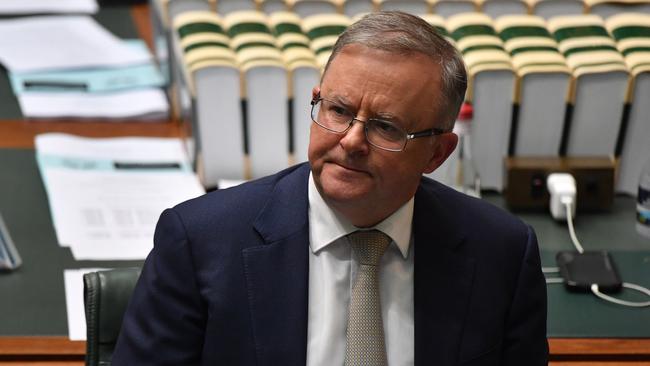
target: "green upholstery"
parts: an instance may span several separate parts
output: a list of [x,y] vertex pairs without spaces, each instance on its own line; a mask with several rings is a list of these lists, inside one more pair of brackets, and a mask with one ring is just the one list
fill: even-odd
[[231,48],[235,51],[240,68],[244,71],[252,67],[266,65],[283,67],[282,54],[277,46],[277,42],[270,29],[267,15],[258,11],[238,11],[228,14],[224,19],[224,24],[231,39]]
[[485,71],[513,71],[510,56],[504,47],[504,44],[494,28],[494,24],[491,18],[485,14],[472,12],[454,15],[448,18],[446,23],[447,29],[456,43],[456,47],[461,51],[468,70],[468,89],[466,95],[466,101],[472,101],[474,97],[474,82],[478,74]]
[[607,19],[606,24],[607,28],[615,39],[618,50],[624,55],[625,61],[631,73],[635,76],[641,73],[650,72],[650,15],[646,14],[630,13],[623,13],[611,17]]
[[559,16],[549,19],[548,27],[559,44],[559,49],[565,56],[568,64],[576,78],[585,74],[618,71],[628,72],[622,55],[616,48],[616,43],[607,30],[601,17],[594,15],[576,15],[574,16]]
[[282,51],[282,55],[285,63],[289,70],[302,66],[316,67],[316,58],[314,53],[310,47],[310,39],[303,33],[301,25],[302,20],[296,13],[282,11],[273,13],[269,17],[269,21],[273,33],[277,40],[278,46]]
[[529,73],[559,72],[562,73],[571,73],[563,56],[559,51],[557,43],[546,27],[546,23],[544,19],[538,16],[526,15],[506,15],[498,18],[495,22],[495,27],[501,39],[503,40],[505,49],[510,53],[513,65],[520,77]]
[[481,65],[491,65],[490,69],[511,69],[509,56],[504,47],[503,42],[496,33],[492,19],[487,15],[480,13],[462,13],[448,18],[447,23],[447,28],[453,38],[456,42],[457,47],[462,53],[471,75],[482,69]]
[[338,14],[321,14],[311,16],[304,18],[302,24],[303,28],[303,32],[307,35],[310,40],[310,46],[316,55],[319,67],[324,68],[335,43],[338,37],[351,23],[350,18],[344,15]]
[[180,46],[184,55],[184,60],[187,70],[192,71],[201,67],[207,64],[218,64],[235,67],[236,63],[235,53],[230,48],[231,42],[230,38],[226,35],[221,17],[213,12],[205,11],[188,11],[175,17],[173,21],[173,26],[178,35]]

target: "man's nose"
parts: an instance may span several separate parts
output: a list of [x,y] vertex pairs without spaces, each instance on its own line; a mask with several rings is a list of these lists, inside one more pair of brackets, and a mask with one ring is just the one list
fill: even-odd
[[358,120],[354,120],[353,124],[350,128],[341,139],[340,142],[341,146],[350,154],[366,154],[369,148],[365,133],[365,122]]

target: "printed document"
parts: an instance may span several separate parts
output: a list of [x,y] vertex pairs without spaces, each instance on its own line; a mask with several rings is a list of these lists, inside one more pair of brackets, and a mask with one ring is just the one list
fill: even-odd
[[100,93],[72,92],[32,92],[19,94],[17,98],[23,115],[30,118],[61,118],[65,117],[82,118],[116,118],[161,119],[168,115],[169,108],[166,96],[163,90],[158,88],[145,88],[125,91]]
[[[9,76],[14,94],[18,95],[31,92],[78,92],[82,91],[89,92],[107,92],[129,90],[138,88],[157,87],[161,88],[165,86],[166,82],[164,77],[152,60],[144,64],[128,65],[120,67],[83,69],[69,69],[22,73],[9,72]],[[149,53],[147,46],[143,40],[123,40],[124,44],[140,52]]]
[[69,246],[76,260],[131,260],[144,259],[152,248],[155,225],[162,211],[186,200],[203,194],[204,190],[190,166],[182,143],[179,139],[159,138],[106,138],[102,139],[84,138],[63,134],[53,133],[36,136],[37,161],[48,197],[49,205],[58,241],[61,246]]
[[0,61],[10,72],[24,72],[61,69],[112,67],[145,63],[151,60],[150,54],[126,45],[119,39],[90,17],[81,15],[73,16],[62,16],[39,16],[0,20]]
[[96,0],[9,0],[0,0],[0,14],[17,15],[39,14],[46,13],[63,13],[94,14],[100,9]]

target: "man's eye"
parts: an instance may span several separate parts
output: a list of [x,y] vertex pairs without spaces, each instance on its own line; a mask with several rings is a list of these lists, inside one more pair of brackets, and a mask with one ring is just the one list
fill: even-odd
[[378,129],[380,132],[388,134],[392,134],[399,133],[399,129],[393,125],[389,123],[381,121],[377,121],[374,123],[374,127]]
[[333,105],[332,105],[330,109],[332,113],[333,113],[339,116],[347,116],[348,114],[347,110],[344,108],[339,106]]
[[332,104],[330,104],[326,106],[326,108],[327,114],[329,118],[337,121],[346,122],[350,119],[350,114],[347,109],[338,105]]

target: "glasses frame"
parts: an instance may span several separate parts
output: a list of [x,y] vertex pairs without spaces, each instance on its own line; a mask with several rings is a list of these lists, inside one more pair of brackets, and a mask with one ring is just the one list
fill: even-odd
[[[314,109],[319,102],[326,101],[337,105],[341,104],[328,99],[319,96],[311,100],[311,111],[310,116],[313,122],[322,128],[329,132],[337,134],[346,134],[351,128],[356,120],[364,124],[364,132],[367,142],[374,147],[387,151],[394,152],[399,152],[404,151],[408,142],[413,139],[441,135],[449,132],[440,128],[431,128],[415,132],[407,132],[392,122],[376,118],[370,118],[365,121],[354,116],[349,120],[345,129],[341,131],[337,131],[327,127],[317,121],[314,117]],[[371,142],[368,136],[368,131],[367,122],[371,120],[380,121],[394,126],[398,130],[404,133],[405,137],[404,143],[400,149],[392,149],[376,145],[375,143]]]

